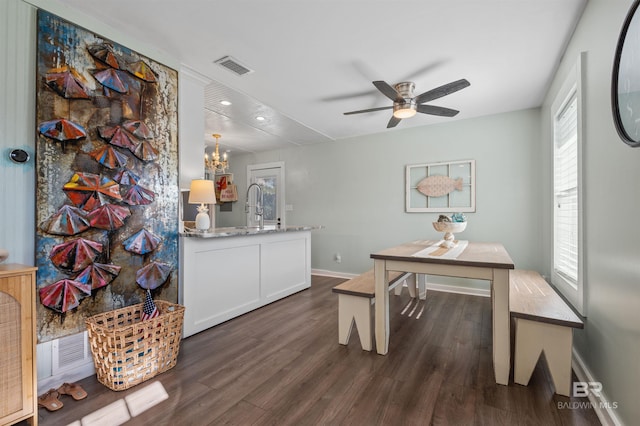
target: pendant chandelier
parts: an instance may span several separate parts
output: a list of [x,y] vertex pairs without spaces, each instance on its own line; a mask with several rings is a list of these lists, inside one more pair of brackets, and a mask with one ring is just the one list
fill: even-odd
[[222,136],[219,134],[213,134],[212,136],[216,139],[215,150],[210,159],[207,153],[205,151],[205,169],[206,169],[214,173],[224,173],[228,167],[227,152],[223,153],[222,159],[219,152],[219,138]]

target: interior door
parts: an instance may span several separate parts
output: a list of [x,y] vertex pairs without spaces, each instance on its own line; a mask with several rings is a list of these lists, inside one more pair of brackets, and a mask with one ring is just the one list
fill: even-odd
[[[278,225],[285,226],[285,217],[284,162],[273,163],[254,165],[248,166],[248,184],[257,183],[262,187],[263,193],[263,212],[265,225]],[[250,226],[256,226],[259,222],[259,217],[255,215],[255,208],[251,207],[248,213],[247,222]],[[249,198],[251,206],[255,206],[258,201],[258,190],[252,189]]]

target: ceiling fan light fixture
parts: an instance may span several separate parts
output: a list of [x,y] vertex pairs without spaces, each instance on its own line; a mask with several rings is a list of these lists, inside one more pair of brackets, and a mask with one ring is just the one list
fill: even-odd
[[415,83],[411,82],[401,82],[393,86],[382,80],[377,80],[372,82],[375,87],[384,95],[389,99],[393,101],[393,106],[379,107],[347,112],[343,115],[348,115],[373,112],[377,111],[393,109],[393,115],[388,123],[387,128],[392,128],[399,124],[402,119],[413,117],[418,112],[431,115],[446,117],[454,117],[459,111],[453,109],[429,105],[425,105],[425,103],[442,97],[458,91],[471,85],[466,79],[461,79],[432,89],[417,96],[414,96]]
[[395,109],[393,113],[393,116],[397,118],[402,119],[413,117],[416,113],[417,111],[416,110],[411,108],[412,107],[403,107],[405,108]]
[[414,99],[405,98],[403,102],[394,102],[393,111],[393,116],[399,119],[403,119],[413,117],[417,112],[417,107],[416,103]]

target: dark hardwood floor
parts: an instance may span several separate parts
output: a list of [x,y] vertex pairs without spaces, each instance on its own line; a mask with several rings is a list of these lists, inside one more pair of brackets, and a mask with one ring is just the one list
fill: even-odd
[[540,362],[528,386],[494,384],[491,343],[491,306],[488,298],[431,291],[409,318],[410,308],[401,313],[411,300],[406,290],[398,297],[391,295],[391,331],[390,350],[387,356],[361,350],[357,334],[353,333],[348,347],[337,344],[337,297],[331,290],[341,279],[314,276],[312,288],[183,340],[177,366],[152,380],[122,392],[113,392],[90,377],[79,382],[90,395],[79,402],[63,396],[64,408],[51,413],[39,408],[40,425],[66,425],[127,396],[154,381],[160,382],[169,395],[168,399],[132,418],[127,424],[144,425],[430,425],[600,425],[593,409],[570,408],[586,402],[587,398],[568,398],[555,395],[546,367]]

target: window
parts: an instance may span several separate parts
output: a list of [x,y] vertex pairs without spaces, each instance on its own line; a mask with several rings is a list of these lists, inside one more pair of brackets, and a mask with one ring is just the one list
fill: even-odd
[[581,144],[582,140],[581,121],[581,100],[580,81],[581,67],[579,62],[570,74],[552,106],[553,138],[553,266],[551,277],[552,283],[556,286],[581,314],[585,316],[582,264],[582,246],[583,236],[582,232],[581,161]]
[[577,289],[578,271],[578,190],[577,119],[577,97],[574,91],[571,98],[557,117],[554,123],[554,193],[555,197],[554,216],[554,232],[555,236],[554,265],[555,271],[563,276],[573,287]]

